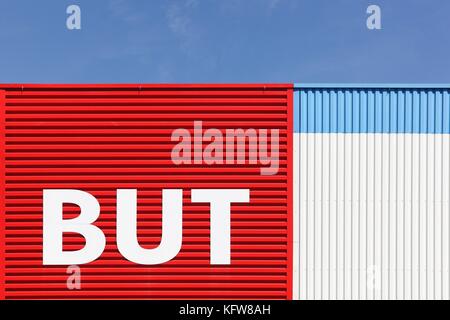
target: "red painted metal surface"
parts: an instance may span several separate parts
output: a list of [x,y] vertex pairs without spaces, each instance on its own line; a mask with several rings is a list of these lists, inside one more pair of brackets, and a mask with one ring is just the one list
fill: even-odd
[[5,248],[6,250],[5,241],[5,157],[6,155],[4,151],[5,149],[5,91],[0,90],[0,151],[1,149],[0,156],[0,245],[1,243],[0,252],[0,299],[5,299]]
[[[0,296],[7,299],[34,298],[104,298],[205,299],[292,299],[292,86],[286,85],[0,85],[1,126],[2,142],[0,227],[4,229],[2,241]],[[66,266],[42,266],[42,190],[56,188],[80,189],[89,192],[97,198],[101,206],[101,214],[96,223],[106,235],[107,243],[103,256],[91,263],[81,266],[81,290],[68,290],[66,284]],[[259,167],[254,165],[174,165],[171,160],[171,150],[176,143],[171,141],[171,132],[177,128],[192,128],[194,120],[202,120],[204,129],[211,128],[276,128],[280,129],[280,168],[278,174],[271,176],[260,175]],[[117,251],[115,238],[116,192],[120,187],[138,189],[138,238],[144,248],[158,247],[161,234],[161,196],[163,188],[183,188],[183,244],[180,253],[172,261],[156,266],[141,266],[128,261]],[[209,265],[209,204],[190,203],[191,188],[250,188],[250,203],[231,205],[231,265]],[[77,234],[66,234],[64,238],[64,249],[71,250],[83,247],[84,240]],[[64,212],[65,217],[76,216],[78,207],[68,206]]]

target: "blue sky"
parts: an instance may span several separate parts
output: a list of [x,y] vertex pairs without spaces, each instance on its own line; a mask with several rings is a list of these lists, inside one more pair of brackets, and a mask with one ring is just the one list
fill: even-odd
[[[0,0],[0,82],[5,83],[217,83],[278,82],[373,83],[378,82],[401,83],[450,83],[450,1],[446,0],[182,0]],[[378,4],[382,11],[382,30],[369,31],[366,26],[366,10],[369,4]],[[75,3],[81,7],[82,29],[70,31],[66,27],[66,7]]]

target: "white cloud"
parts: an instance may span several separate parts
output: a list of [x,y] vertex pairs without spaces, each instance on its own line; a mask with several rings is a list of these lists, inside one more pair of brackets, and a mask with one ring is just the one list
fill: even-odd
[[168,25],[170,29],[174,34],[179,35],[187,35],[191,24],[191,20],[189,16],[185,11],[183,7],[185,7],[175,3],[173,3],[167,8],[166,15]]
[[282,1],[280,0],[268,0],[268,4],[267,4],[270,10],[272,10],[276,8],[279,4]]
[[138,21],[145,17],[143,14],[133,9],[126,0],[110,0],[109,7],[110,10],[113,15],[114,16],[128,23],[133,23]]
[[169,29],[177,39],[179,42],[180,47],[183,52],[189,56],[195,56],[195,54],[201,47],[201,29],[198,24],[192,18],[193,13],[200,4],[200,0],[184,0],[180,1],[171,1],[166,8],[166,17],[167,25]]

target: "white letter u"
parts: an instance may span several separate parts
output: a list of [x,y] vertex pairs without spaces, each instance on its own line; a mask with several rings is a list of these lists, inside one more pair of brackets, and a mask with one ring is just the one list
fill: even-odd
[[163,189],[162,194],[162,233],[160,245],[156,248],[152,249],[145,249],[140,246],[137,237],[137,189],[117,189],[117,244],[119,252],[128,260],[137,264],[150,265],[162,264],[172,259],[177,255],[181,248],[182,242],[182,189]]

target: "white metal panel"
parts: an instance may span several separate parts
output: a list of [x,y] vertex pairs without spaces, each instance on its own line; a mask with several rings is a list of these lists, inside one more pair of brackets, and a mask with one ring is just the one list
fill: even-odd
[[449,299],[449,245],[450,157],[450,134],[390,134],[296,133],[298,141],[298,165],[295,173],[299,178],[298,212],[300,227],[300,272],[299,299]]
[[293,232],[293,296],[294,301],[300,298],[299,290],[300,278],[300,243],[300,215],[299,217],[300,209],[300,181],[299,177],[300,167],[300,158],[299,154],[300,148],[300,139],[299,135],[294,135],[294,172],[296,173],[293,177],[294,189],[294,193]]

